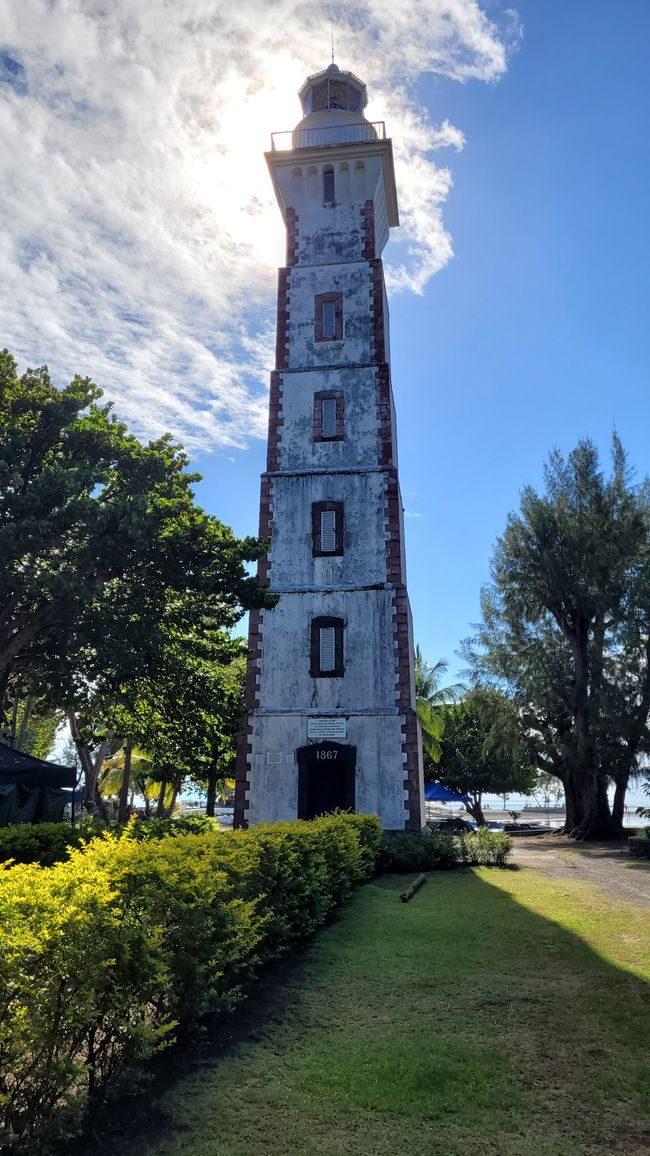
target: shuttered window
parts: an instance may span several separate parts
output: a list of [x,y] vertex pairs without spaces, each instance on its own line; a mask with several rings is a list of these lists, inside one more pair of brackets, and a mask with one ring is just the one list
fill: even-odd
[[336,337],[336,307],[334,301],[324,301],[322,304],[322,332],[324,340],[334,340]]
[[321,435],[325,438],[335,438],[337,435],[337,399],[333,397],[321,399]]
[[311,621],[311,652],[310,673],[312,677],[342,677],[344,673],[344,619],[331,617],[317,617]]
[[319,631],[319,665],[321,673],[326,673],[333,672],[335,668],[335,629],[332,625],[328,627],[321,627]]
[[344,551],[344,508],[342,502],[325,501],[312,503],[312,539],[313,545],[312,552],[315,557],[327,555],[342,555]]
[[343,326],[343,293],[336,291],[315,294],[314,307],[314,335],[316,341],[339,341],[344,339]]
[[321,513],[321,549],[323,553],[333,553],[336,549],[336,510],[323,510]]
[[345,433],[345,404],[343,391],[338,390],[331,391],[319,391],[314,394],[313,433],[314,441],[322,441],[343,440]]

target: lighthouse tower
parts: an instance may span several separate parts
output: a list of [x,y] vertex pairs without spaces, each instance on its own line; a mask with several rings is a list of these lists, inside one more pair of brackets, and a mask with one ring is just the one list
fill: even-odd
[[378,814],[386,830],[418,829],[423,823],[422,759],[415,704],[412,626],[406,586],[403,519],[397,468],[396,426],[390,374],[388,315],[381,254],[398,214],[392,147],[382,125],[365,120],[366,87],[356,76],[333,65],[306,80],[300,94],[304,116],[293,132],[276,134],[266,157],[287,232],[287,266],[279,270],[276,363],[271,378],[267,467],[261,479],[260,535],[272,541],[260,571],[280,598],[275,609],[251,613],[246,728],[238,748],[235,825],[315,816],[338,808]]

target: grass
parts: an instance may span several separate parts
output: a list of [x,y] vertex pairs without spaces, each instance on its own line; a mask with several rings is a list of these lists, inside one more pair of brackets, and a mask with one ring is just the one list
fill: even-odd
[[164,1116],[164,1138],[123,1148],[159,1156],[344,1156],[470,1156],[563,1156],[567,1153],[646,1156],[649,1148],[649,911],[610,901],[597,887],[572,881],[552,882],[533,870],[503,871],[481,869],[471,872],[433,875],[408,906],[397,900],[406,878],[391,877],[366,886],[338,921],[321,934],[294,975],[285,981],[278,1006],[270,1007],[255,1033],[223,1057],[181,1077],[159,1106]]

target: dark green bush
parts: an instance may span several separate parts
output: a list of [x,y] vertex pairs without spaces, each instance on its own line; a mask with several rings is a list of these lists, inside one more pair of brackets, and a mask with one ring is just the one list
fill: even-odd
[[152,1054],[176,1035],[189,1033],[205,1013],[234,1006],[247,980],[266,963],[306,937],[373,872],[382,834],[375,816],[341,815],[306,823],[296,822],[236,831],[137,840],[108,832],[49,868],[23,863],[0,872],[0,1146],[14,1142],[29,1152],[44,1152],[50,1140],[74,1129],[86,1108],[129,1063]]
[[512,841],[505,831],[492,831],[484,827],[468,833],[460,833],[430,829],[419,832],[401,833],[384,833],[377,869],[383,872],[406,873],[422,872],[438,869],[443,870],[466,865],[505,866],[512,852]]
[[130,836],[138,840],[190,834],[212,833],[222,829],[216,819],[205,815],[179,815],[168,818],[161,818],[139,819],[129,825]]
[[0,863],[12,860],[18,863],[36,863],[42,866],[49,866],[66,858],[70,848],[77,848],[106,829],[100,822],[93,820],[85,820],[74,828],[66,822],[51,822],[32,825],[28,824],[14,825],[0,828]]
[[405,873],[420,872],[436,869],[448,869],[456,866],[458,859],[457,849],[453,835],[447,832],[425,830],[416,832],[386,832],[383,837],[378,865],[379,870],[383,872]]
[[633,836],[628,839],[628,845],[630,853],[633,857],[650,859],[650,838],[646,836]]
[[506,865],[512,853],[512,840],[506,831],[494,831],[484,827],[479,827],[474,831],[460,835],[456,837],[459,862],[465,865],[488,866],[497,866],[502,867]]

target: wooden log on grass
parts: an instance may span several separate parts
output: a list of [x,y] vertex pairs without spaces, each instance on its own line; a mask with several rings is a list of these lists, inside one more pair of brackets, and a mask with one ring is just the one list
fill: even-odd
[[408,902],[424,883],[426,880],[426,875],[422,873],[418,875],[405,891],[401,893],[400,898],[402,902]]

